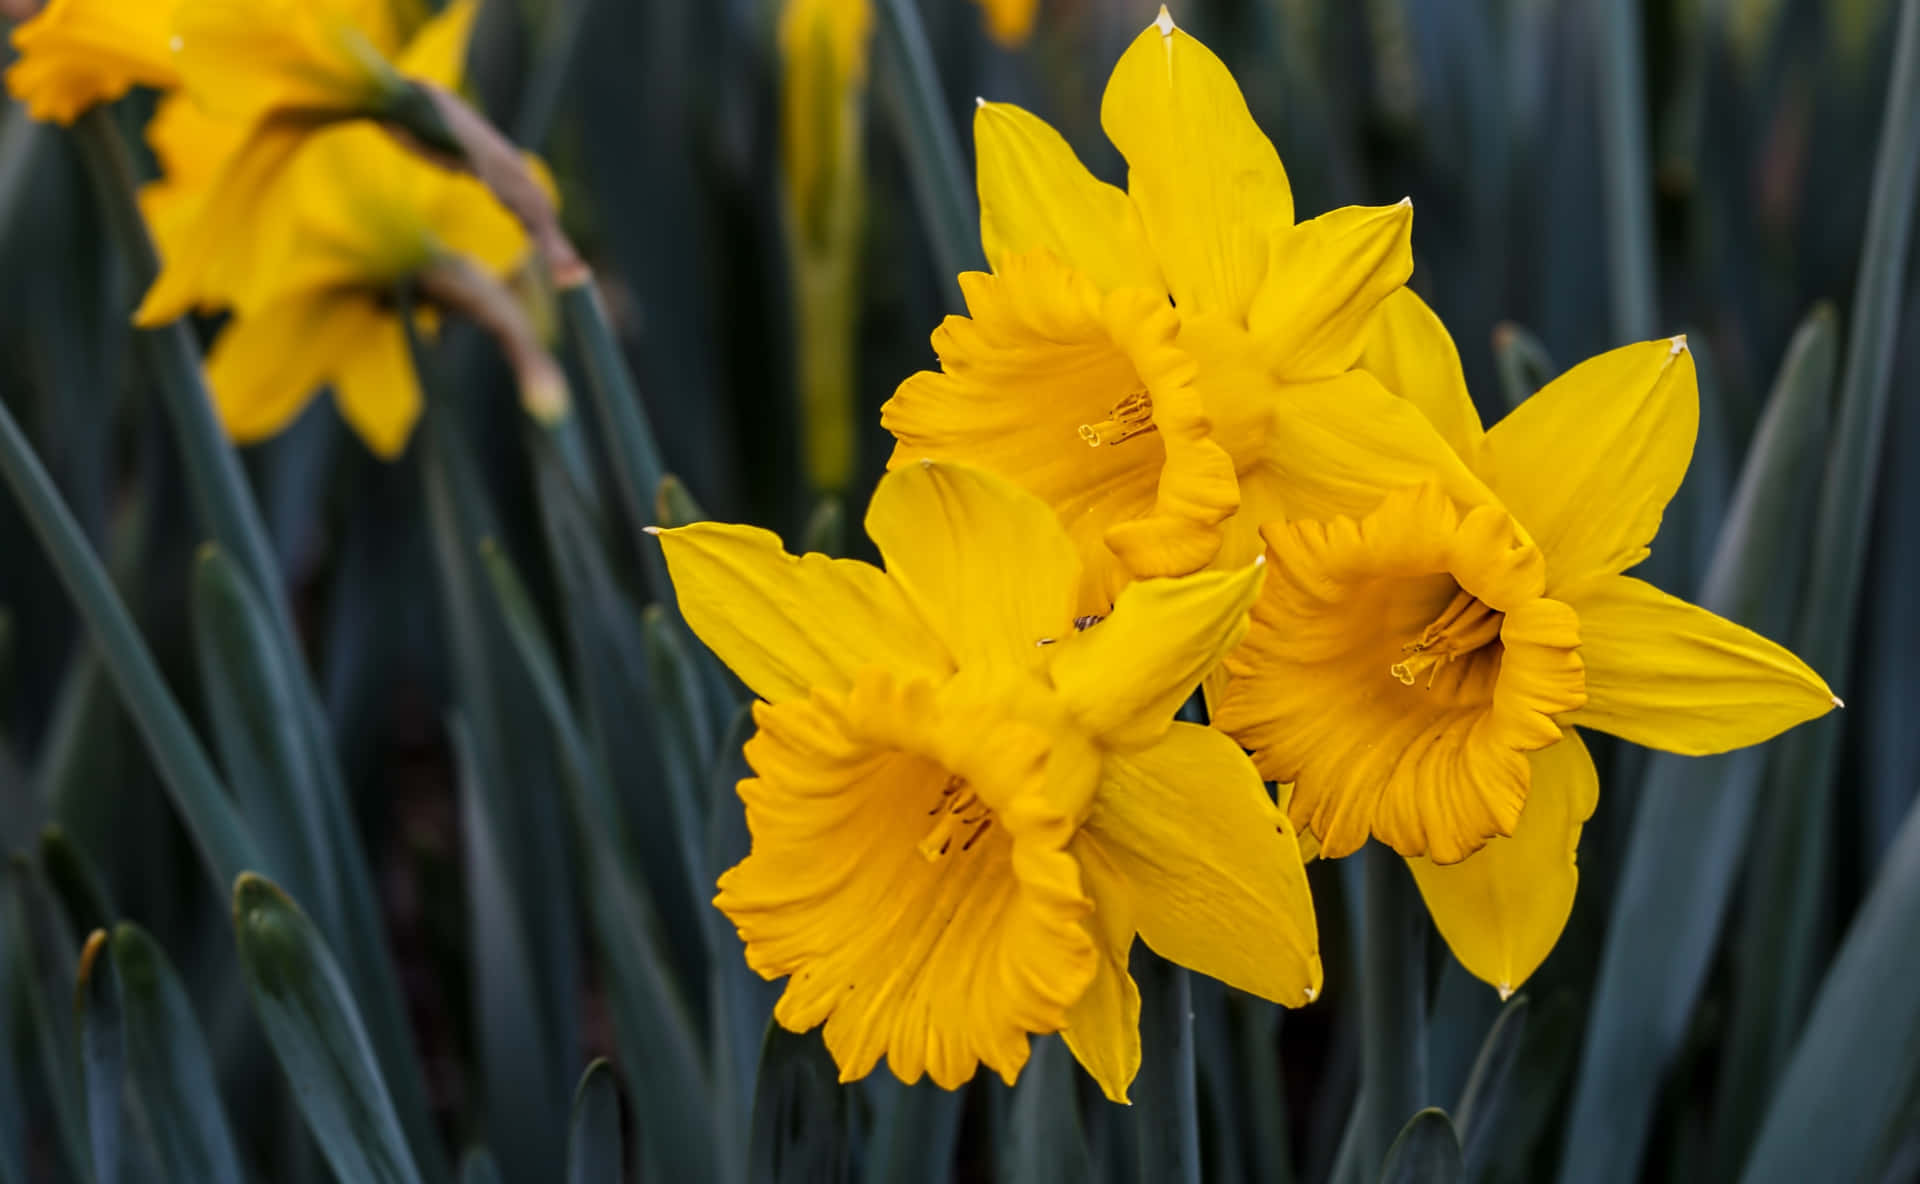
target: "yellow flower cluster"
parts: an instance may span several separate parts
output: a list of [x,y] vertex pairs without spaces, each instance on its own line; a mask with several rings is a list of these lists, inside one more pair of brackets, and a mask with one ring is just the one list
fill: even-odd
[[[1822,679],[1779,645],[1624,574],[1643,558],[1691,458],[1699,410],[1693,363],[1682,337],[1627,346],[1577,366],[1487,431],[1473,408],[1448,331],[1411,290],[1411,206],[1341,209],[1297,222],[1285,170],[1221,62],[1161,12],[1115,67],[1101,121],[1129,167],[1125,191],[1095,180],[1051,127],[1016,107],[983,103],[974,120],[987,272],[960,277],[970,315],[950,317],[932,336],[942,368],[907,378],[882,413],[898,444],[866,519],[886,567],[786,553],[770,533],[709,523],[660,533],[687,622],[761,698],[742,785],[753,849],[720,883],[719,898],[760,974],[789,979],[775,1016],[794,1031],[820,1025],[846,1080],[867,1074],[883,1055],[900,1078],[958,1085],[984,1064],[1012,1081],[1035,1033],[1059,1032],[1110,1097],[1123,1100],[1139,1063],[1138,997],[1126,966],[1134,936],[1171,960],[1287,1006],[1313,1000],[1322,976],[1305,861],[1349,855],[1375,839],[1407,860],[1437,926],[1463,965],[1505,994],[1525,980],[1553,948],[1574,900],[1577,841],[1599,791],[1580,726],[1679,753],[1710,753],[1759,742],[1838,705]],[[1211,726],[1174,720],[1196,687],[1204,687]]]
[[439,267],[474,266],[503,275],[524,258],[528,241],[517,223],[477,180],[423,161],[377,126],[416,80],[451,89],[458,87],[477,0],[455,0],[432,17],[418,0],[55,0],[13,32],[19,59],[7,73],[8,88],[37,118],[65,123],[139,85],[165,92],[146,133],[164,174],[141,191],[140,203],[162,265],[134,318],[142,326],[161,325],[195,309],[231,314],[209,356],[208,379],[225,426],[241,443],[263,438],[287,426],[321,385],[331,386],[346,420],[376,453],[388,458],[401,452],[421,411],[421,397],[394,297],[398,287]]

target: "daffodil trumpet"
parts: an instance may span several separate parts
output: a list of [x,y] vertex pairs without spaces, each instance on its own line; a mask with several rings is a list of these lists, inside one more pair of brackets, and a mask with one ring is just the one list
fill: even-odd
[[957,1087],[984,1064],[1012,1083],[1028,1057],[1030,1035],[1057,1031],[1110,1098],[1122,1101],[1139,1064],[1139,995],[1126,967],[1136,933],[1164,957],[1271,1000],[1299,1006],[1319,992],[1321,971],[1313,914],[1295,834],[1240,748],[1220,732],[1172,718],[1202,676],[1241,637],[1263,566],[1130,585],[1101,621],[1075,621],[1081,558],[1048,505],[985,470],[927,461],[897,468],[879,483],[865,523],[887,566],[785,553],[775,535],[742,526],[698,524],[658,532],[683,613],[694,631],[760,698],[746,755],[754,775],[738,785],[752,836],[751,854],[721,878],[716,903],[739,930],[749,965],[766,977],[788,979],[774,1018],[795,1032],[819,1026],[845,1081],[864,1077],[884,1055],[896,1076]]

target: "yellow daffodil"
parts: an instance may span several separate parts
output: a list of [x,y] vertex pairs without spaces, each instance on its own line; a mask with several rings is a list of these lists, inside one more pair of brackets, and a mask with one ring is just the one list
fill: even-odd
[[1246,643],[1227,659],[1212,722],[1252,750],[1263,776],[1293,783],[1289,814],[1326,856],[1348,855],[1372,836],[1407,857],[1438,928],[1467,969],[1507,993],[1527,978],[1553,946],[1573,904],[1578,836],[1597,799],[1597,775],[1576,728],[1594,727],[1650,747],[1693,755],[1758,743],[1838,704],[1825,683],[1793,654],[1754,633],[1622,573],[1642,560],[1691,458],[1699,412],[1693,362],[1682,337],[1621,348],[1577,366],[1483,433],[1446,331],[1418,297],[1406,291],[1388,300],[1365,362],[1423,411],[1488,487],[1484,500],[1457,499],[1431,483],[1384,486],[1372,505],[1351,514],[1264,524],[1270,572]]
[[332,127],[311,136],[290,170],[285,230],[276,254],[259,262],[268,279],[224,326],[208,357],[208,377],[219,413],[232,438],[244,443],[273,435],[290,423],[321,385],[332,385],[343,417],[377,455],[390,458],[402,451],[423,404],[403,325],[394,303],[396,285],[420,279],[425,299],[435,298],[434,281],[460,279],[468,263],[501,275],[519,264],[528,245],[520,226],[476,179],[423,162],[370,123]]
[[1363,483],[1434,475],[1450,493],[1477,495],[1477,485],[1415,410],[1357,367],[1375,307],[1410,275],[1411,206],[1348,207],[1296,224],[1286,173],[1222,62],[1176,26],[1164,10],[1120,58],[1104,94],[1101,123],[1130,166],[1126,192],[1092,178],[1054,129],[1015,106],[982,102],[975,119],[983,247],[993,271],[960,277],[970,317],[949,317],[932,338],[944,370],[912,375],[882,411],[897,440],[894,465],[929,456],[971,462],[1007,475],[1047,500],[1064,519],[1088,566],[1082,611],[1103,612],[1127,580],[1243,565],[1259,552],[1258,524],[1291,511],[1343,508]]
[[794,339],[806,467],[815,488],[839,491],[852,479],[855,461],[854,356],[856,289],[863,216],[864,115],[873,12],[870,0],[787,0],[780,19],[782,162],[786,234],[793,287]]
[[12,42],[20,56],[6,73],[8,92],[25,103],[33,119],[68,124],[93,105],[117,99],[135,85],[167,90],[180,81],[174,58],[172,18],[175,5],[164,0],[51,0],[43,10],[14,28]]
[[1025,43],[1034,28],[1040,0],[976,0],[985,11],[988,30],[996,42],[1007,48],[1017,48]]
[[271,280],[261,263],[279,211],[298,198],[286,191],[289,167],[304,141],[327,122],[382,116],[404,91],[407,77],[453,88],[460,77],[477,0],[457,0],[422,24],[415,5],[384,0],[181,0],[174,17],[180,94],[168,104],[192,104],[196,111],[164,108],[151,135],[168,175],[141,195],[161,258],[162,270],[134,316],[139,325],[163,324],[194,308],[246,304],[254,287]]
[[1322,981],[1312,912],[1295,835],[1240,749],[1221,733],[1172,718],[1205,671],[1240,638],[1261,567],[1132,584],[1104,622],[1074,620],[1080,560],[1050,507],[984,470],[928,462],[901,467],[881,480],[866,521],[887,566],[785,553],[775,535],[747,527],[705,524],[659,532],[681,606],[693,630],[761,697],[746,754],[755,776],[739,785],[752,837],[751,854],[721,878],[716,903],[737,926],[751,967],[768,978],[789,977],[774,1017],[791,1031],[820,1026],[845,1081],[865,1076],[884,1054],[896,1076],[957,1087],[983,1063],[1012,1082],[1028,1056],[1029,1034],[1057,1031],[1110,1097],[1121,1101],[1139,1063],[1138,995],[1126,969],[1135,933],[1163,956],[1269,999],[1296,1006],[1312,999]]

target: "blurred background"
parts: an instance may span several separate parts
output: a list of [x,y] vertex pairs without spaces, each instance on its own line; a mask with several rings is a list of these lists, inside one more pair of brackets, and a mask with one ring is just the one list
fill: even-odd
[[[1753,757],[1685,762],[1596,737],[1603,797],[1583,840],[1575,917],[1516,1012],[1460,970],[1436,939],[1420,944],[1426,1090],[1458,1127],[1468,1179],[1763,1179],[1784,1091],[1812,1073],[1826,1105],[1885,1116],[1820,1178],[1920,1180],[1915,1017],[1869,993],[1825,1002],[1864,903],[1916,858],[1897,838],[1920,784],[1920,544],[1919,304],[1906,273],[1916,121],[1886,123],[1902,5],[1892,0],[1187,0],[1174,18],[1227,62],[1286,165],[1302,218],[1339,205],[1414,201],[1415,286],[1451,328],[1486,422],[1565,367],[1627,341],[1686,332],[1700,371],[1703,428],[1691,471],[1641,575],[1797,646],[1850,707]],[[419,1104],[395,1101],[427,1180],[493,1161],[505,1180],[557,1178],[576,1077],[594,1054],[616,1059],[633,1178],[693,1179],[760,1168],[765,1139],[792,1138],[783,1178],[1158,1179],[1138,1128],[1161,1118],[1109,1107],[1048,1040],[1018,1091],[984,1080],[958,1095],[816,1080],[818,1048],[759,1043],[770,1000],[705,902],[713,872],[745,848],[736,801],[740,698],[661,609],[616,497],[605,436],[587,418],[576,441],[595,562],[571,569],[563,504],[492,353],[456,330],[438,348],[438,391],[457,391],[465,476],[448,479],[421,440],[391,465],[371,456],[322,398],[284,436],[242,452],[338,756],[359,863],[308,878],[366,876],[418,1068]],[[832,476],[810,468],[799,321],[809,264],[782,185],[780,5],[773,0],[486,0],[470,56],[474,101],[554,169],[568,228],[590,262],[666,467],[679,479],[650,518],[750,521],[829,550],[865,554],[857,523],[890,447],[877,410],[903,377],[935,364],[927,336],[958,301],[911,93],[928,80],[970,178],[973,97],[1021,103],[1055,125],[1099,177],[1125,184],[1097,116],[1108,69],[1155,11],[1115,0],[1041,0],[1031,33],[1008,44],[966,0],[918,3],[933,76],[910,70],[887,11],[875,19],[849,236],[839,241],[853,461]],[[0,839],[14,853],[0,971],[0,1181],[92,1179],[71,1001],[80,938],[97,923],[130,918],[169,953],[197,1017],[249,1179],[318,1180],[328,1171],[250,1012],[227,917],[61,585],[14,500],[0,502]],[[119,585],[178,699],[207,738],[223,727],[208,674],[204,539],[182,457],[125,315],[138,296],[72,138],[12,105],[0,116],[0,392]],[[1360,1082],[1355,867],[1313,868],[1328,967],[1325,1001],[1285,1015],[1200,979],[1191,982],[1199,1174],[1208,1180],[1374,1178],[1340,1155]],[[592,919],[600,885],[568,813],[566,750],[472,553],[448,553],[449,535],[492,538],[517,568],[585,721],[659,966],[687,1007],[678,1024],[713,1078],[686,1091],[736,1148],[678,1160],[653,1053],[622,1024],[625,970]],[[1875,1056],[1851,1078],[1797,1066],[1810,1025],[1838,1007]],[[1860,981],[1920,971],[1920,911],[1900,896],[1874,915],[1894,942]],[[152,106],[137,94],[113,111],[131,137]],[[134,1140],[118,1178],[151,1176]],[[770,1096],[769,1066],[803,1084]],[[1895,207],[1868,226],[1877,184]]]

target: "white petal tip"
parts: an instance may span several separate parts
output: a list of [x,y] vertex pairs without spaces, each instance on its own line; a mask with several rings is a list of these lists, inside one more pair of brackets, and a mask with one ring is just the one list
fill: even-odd
[[1687,343],[1685,334],[1673,336],[1670,340],[1670,357],[1677,356],[1681,353],[1687,351]]
[[1410,208],[1413,204],[1410,195],[1403,197],[1397,204],[1398,206]]
[[1308,987],[1304,989],[1305,1002],[1310,1003],[1316,1001],[1319,993],[1318,989],[1313,987]]
[[1836,695],[1830,695],[1832,704],[1836,708],[1844,709],[1846,705],[1842,699]]
[[169,39],[169,48],[172,52],[177,53],[183,49],[184,43],[182,36],[175,34]]
[[1177,27],[1167,7],[1163,4],[1160,8],[1154,23],[1159,29],[1163,37],[1170,37]]
[[1253,562],[1253,567],[1258,568],[1264,566],[1267,562],[1264,553],[1256,556]]
[[924,469],[930,469],[934,467],[934,462],[932,458],[922,457],[919,461],[920,466]]
[[987,106],[988,102],[983,96],[976,96],[976,109],[983,109]]
[[649,535],[656,536],[662,534],[661,527],[650,525],[643,527],[643,532]]
[[1497,992],[1501,1001],[1505,1002],[1510,999],[1515,989],[1509,984],[1502,983],[1496,986]]

